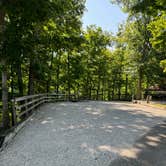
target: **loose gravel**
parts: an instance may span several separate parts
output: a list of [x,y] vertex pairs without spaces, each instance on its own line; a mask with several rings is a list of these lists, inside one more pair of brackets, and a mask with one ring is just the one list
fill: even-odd
[[[91,101],[89,102],[75,102],[53,103],[45,105],[36,111],[38,112],[33,117],[26,125],[16,136],[12,141],[0,154],[0,166],[109,166],[120,158],[120,161],[128,161],[128,157],[132,159],[132,162],[137,160],[138,155],[141,151],[141,143],[137,148],[134,146],[140,138],[150,131],[153,126],[160,124],[166,119],[166,110],[158,110],[144,106],[121,102],[99,102]],[[143,163],[138,161],[135,163]]]

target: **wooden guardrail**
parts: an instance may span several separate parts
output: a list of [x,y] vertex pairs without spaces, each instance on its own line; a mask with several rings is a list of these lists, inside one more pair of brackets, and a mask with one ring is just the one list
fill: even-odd
[[66,101],[77,101],[76,95],[72,94],[73,95],[59,94],[51,93],[47,93],[45,94],[41,94],[26,96],[16,98],[12,100],[12,126],[18,125],[17,124],[25,119],[30,116],[34,109],[35,109],[41,105],[45,103],[51,102]]

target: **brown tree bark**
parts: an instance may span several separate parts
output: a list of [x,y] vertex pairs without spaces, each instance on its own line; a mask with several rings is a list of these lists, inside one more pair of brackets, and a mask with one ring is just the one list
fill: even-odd
[[[8,107],[8,92],[7,77],[7,63],[5,57],[4,59],[2,55],[0,55],[1,59],[2,69],[2,127],[5,129],[9,128],[10,126],[9,112]],[[5,13],[2,9],[0,12],[0,32],[2,35],[5,29]]]
[[122,87],[121,78],[121,74],[119,72],[118,77],[118,100],[121,100],[121,85]]
[[62,52],[63,51],[59,50],[59,54],[57,58],[58,58],[58,60],[56,72],[56,93],[59,93],[60,80],[59,82],[60,78],[60,71],[61,67],[60,69],[61,59]]
[[51,92],[50,91],[51,77],[52,79],[51,75],[52,71],[51,73],[53,65],[53,61],[54,57],[53,58],[53,54],[52,52],[51,63],[49,67],[49,73],[47,83],[47,93]]
[[22,74],[21,63],[18,63],[17,73],[18,77],[18,86],[19,92],[19,96],[23,96],[23,83]]
[[29,77],[28,90],[28,95],[33,95],[34,93],[34,75],[33,64],[33,60],[30,60],[29,71]]
[[68,100],[70,101],[71,88],[70,79],[70,57],[68,52],[68,56],[67,59],[68,57],[67,66],[67,79],[68,77],[67,82],[67,84],[68,88],[67,86],[68,92]]
[[113,79],[112,92],[112,100],[114,100],[114,96],[115,88],[115,79]]
[[111,99],[111,83],[109,79],[108,81],[108,91],[107,98],[109,102]]
[[2,126],[4,129],[8,129],[10,126],[9,112],[8,107],[8,90],[7,75],[7,64],[5,60],[3,60],[1,61],[2,65]]
[[13,99],[14,97],[14,75],[13,66],[11,64],[11,75],[10,73],[11,81],[11,85],[10,83],[11,89],[11,94],[10,98]]
[[128,74],[126,74],[125,89],[125,98],[127,101],[128,97]]
[[100,84],[101,78],[100,73],[100,69],[98,69],[98,81],[96,95],[96,100],[99,100],[100,96],[99,93],[100,95]]
[[138,72],[138,80],[137,91],[137,95],[136,96],[137,100],[140,100],[142,97],[142,80],[143,74],[142,73],[142,69],[140,68]]
[[59,93],[59,81],[60,77],[59,79],[60,71],[60,66],[61,65],[57,64],[56,77],[56,82],[57,80],[56,87],[56,93]]

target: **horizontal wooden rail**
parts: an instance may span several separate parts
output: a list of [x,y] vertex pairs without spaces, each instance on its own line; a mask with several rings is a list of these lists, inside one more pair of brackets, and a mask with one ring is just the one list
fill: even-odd
[[38,107],[42,104],[50,102],[67,101],[77,101],[77,99],[76,95],[73,94],[69,95],[64,94],[48,93],[44,93],[46,94],[41,94],[25,96],[16,98],[12,100],[12,125],[14,126],[20,122],[21,121],[28,117],[32,113],[34,109]]

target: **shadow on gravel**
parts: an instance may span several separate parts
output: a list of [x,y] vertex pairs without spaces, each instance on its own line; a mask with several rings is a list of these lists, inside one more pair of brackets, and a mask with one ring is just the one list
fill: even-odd
[[120,158],[113,161],[109,166],[166,166],[166,121],[161,124],[157,125],[151,129],[148,133],[138,140],[137,139],[135,146],[134,144],[134,148],[138,150],[138,153],[136,154],[136,158],[132,159],[133,158]]

